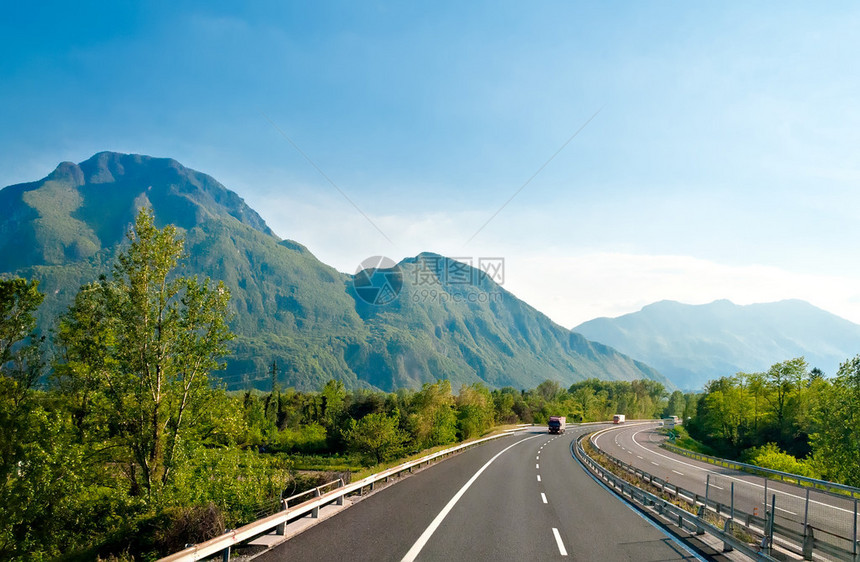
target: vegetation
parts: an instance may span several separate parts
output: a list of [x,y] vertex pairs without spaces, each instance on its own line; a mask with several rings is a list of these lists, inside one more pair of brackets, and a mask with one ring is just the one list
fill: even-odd
[[764,373],[741,373],[711,381],[701,395],[689,397],[695,402],[696,411],[685,423],[686,430],[718,455],[785,472],[829,480],[860,487],[860,394],[860,355],[844,362],[833,379],[826,379],[819,369],[810,369],[803,358],[790,359],[773,365]]
[[[49,370],[45,340],[36,333],[36,315],[44,299],[36,280],[0,279],[0,520],[0,559],[87,559],[110,556],[149,560],[239,526],[279,507],[281,499],[318,484],[334,471],[356,471],[485,434],[497,423],[546,422],[549,415],[566,415],[576,420],[605,419],[618,411],[634,416],[652,417],[668,404],[663,386],[653,381],[606,382],[593,379],[565,389],[556,381],[544,381],[533,390],[491,389],[479,382],[460,386],[456,395],[449,380],[424,383],[418,391],[402,389],[390,394],[361,388],[349,390],[340,380],[329,380],[320,391],[306,392],[279,388],[283,364],[274,360],[268,368],[269,390],[228,391],[210,376],[227,354],[230,291],[223,284],[181,275],[185,239],[173,225],[157,228],[151,210],[141,210],[125,245],[116,256],[111,275],[83,285],[56,324]],[[308,468],[325,471],[317,478],[305,473]]]

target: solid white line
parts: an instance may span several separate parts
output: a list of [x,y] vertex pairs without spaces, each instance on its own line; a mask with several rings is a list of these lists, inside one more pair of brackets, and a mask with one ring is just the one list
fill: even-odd
[[548,503],[545,493],[541,493],[541,498],[543,503],[546,504]]
[[538,437],[537,435],[525,438],[507,447],[498,453],[485,463],[464,485],[452,498],[434,519],[417,540],[402,559],[401,562],[413,562],[436,530],[447,515],[469,488],[473,484],[486,468],[487,468],[501,455],[513,447],[527,440]]
[[[704,472],[711,473],[729,479],[744,483],[757,488],[764,488],[764,486],[745,479],[727,475],[716,471],[688,463],[647,448],[641,444],[636,440],[636,436],[646,429],[635,432],[632,437],[633,441],[636,445],[652,454],[665,458],[673,462],[690,467],[690,468]],[[841,507],[810,499],[810,503],[840,511],[847,513],[853,513],[853,511]],[[804,500],[805,498],[772,487],[771,492],[785,495],[800,500]],[[724,489],[712,484],[710,486],[719,489]]]
[[568,554],[565,548],[563,543],[559,532],[557,528],[552,529],[559,551],[561,556],[567,556]]
[[541,477],[538,473],[537,477],[537,481],[539,482],[541,481]]

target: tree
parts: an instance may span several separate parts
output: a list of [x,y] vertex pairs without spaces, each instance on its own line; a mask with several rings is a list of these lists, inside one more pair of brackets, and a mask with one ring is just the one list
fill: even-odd
[[816,407],[817,431],[810,436],[814,459],[823,467],[826,478],[853,486],[860,486],[860,354],[840,365],[837,375],[830,386],[822,389],[818,405]]
[[43,367],[39,349],[42,340],[35,333],[36,320],[34,314],[44,299],[44,295],[38,291],[38,281],[28,281],[19,278],[8,280],[0,280],[0,376],[7,377],[14,383],[12,393],[13,400],[17,403],[39,378]]
[[771,392],[766,397],[770,404],[775,419],[777,431],[782,435],[788,433],[787,422],[787,414],[789,401],[801,387],[802,381],[807,371],[807,364],[803,356],[775,364],[769,369],[765,376],[765,384]]
[[157,229],[152,212],[142,208],[128,237],[129,247],[118,257],[111,280],[104,277],[98,282],[82,288],[73,305],[61,321],[59,341],[64,357],[61,376],[71,388],[98,394],[82,414],[100,417],[106,424],[106,441],[126,454],[119,460],[124,464],[134,492],[143,491],[150,495],[168,483],[182,441],[201,428],[194,425],[195,420],[204,414],[211,389],[207,373],[219,366],[218,359],[226,353],[225,343],[232,337],[226,323],[229,292],[222,284],[174,275],[182,255],[183,241],[173,225]]
[[395,456],[401,449],[406,437],[398,427],[399,415],[390,416],[380,412],[366,415],[357,422],[353,419],[346,437],[350,448],[366,455],[378,464]]

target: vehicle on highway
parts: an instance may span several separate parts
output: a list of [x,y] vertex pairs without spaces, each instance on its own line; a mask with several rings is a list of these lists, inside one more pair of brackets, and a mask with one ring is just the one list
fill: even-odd
[[550,416],[548,423],[548,433],[553,434],[561,434],[565,433],[566,425],[566,416]]
[[676,425],[680,425],[682,423],[681,419],[677,416],[670,416],[663,419],[660,425],[665,427],[672,428]]
[[624,423],[625,421],[625,417],[627,417],[623,414],[615,414],[613,417],[613,423],[616,424]]

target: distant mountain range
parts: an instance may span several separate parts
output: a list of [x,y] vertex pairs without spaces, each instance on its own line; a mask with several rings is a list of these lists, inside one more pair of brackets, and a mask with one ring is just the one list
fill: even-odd
[[[277,238],[261,217],[238,196],[208,175],[191,170],[171,159],[103,152],[79,164],[63,162],[45,179],[0,189],[0,274],[38,279],[47,299],[38,313],[43,332],[67,308],[80,286],[108,272],[141,205],[151,205],[158,225],[173,223],[186,233],[186,274],[200,274],[224,281],[232,292],[233,329],[237,336],[223,376],[230,388],[270,387],[269,365],[278,362],[281,384],[305,390],[318,388],[331,377],[342,381],[350,388],[376,388],[389,391],[446,378],[456,386],[482,381],[491,386],[533,387],[547,378],[568,384],[591,377],[614,380],[654,379],[673,389],[671,382],[649,366],[559,326],[494,282],[486,273],[429,252],[354,279],[320,262],[301,243]],[[396,283],[377,283],[391,277]],[[384,305],[369,304],[375,298]]]
[[653,366],[683,389],[701,389],[708,380],[743,372],[757,372],[767,370],[773,363],[804,355],[811,368],[817,367],[829,375],[834,375],[840,363],[860,353],[860,326],[800,300],[788,300],[772,303],[738,306],[724,299],[703,305],[689,305],[671,301],[662,301],[644,307],[641,311],[616,318],[598,318],[575,327],[573,331],[611,346],[628,355]]

